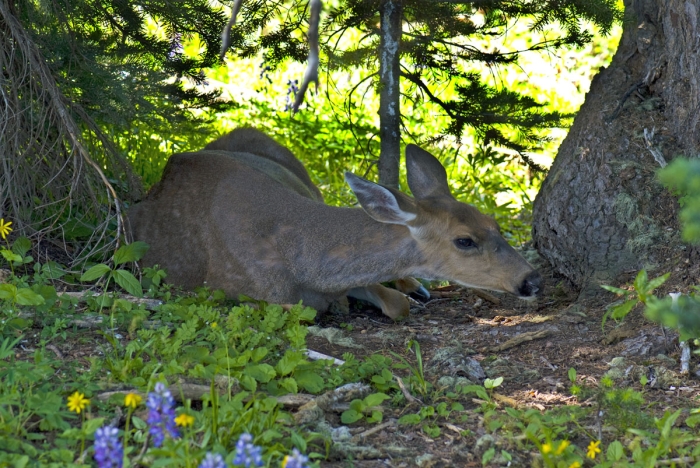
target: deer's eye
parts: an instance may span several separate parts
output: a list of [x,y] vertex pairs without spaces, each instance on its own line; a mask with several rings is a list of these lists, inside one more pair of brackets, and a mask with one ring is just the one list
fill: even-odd
[[454,245],[455,243],[456,247],[462,250],[470,250],[478,247],[475,241],[470,238],[458,238],[454,240]]

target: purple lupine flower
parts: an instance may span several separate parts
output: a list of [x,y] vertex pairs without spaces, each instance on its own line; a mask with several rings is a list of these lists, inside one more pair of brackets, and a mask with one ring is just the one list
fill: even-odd
[[169,435],[174,438],[178,437],[178,432],[176,426],[175,419],[174,400],[170,392],[162,382],[157,382],[153,391],[148,394],[146,406],[149,410],[147,418],[147,422],[149,426],[149,433],[153,438],[154,446],[158,447],[162,446],[165,436]]
[[298,85],[298,80],[288,80],[287,85],[288,85],[286,98],[285,111],[292,110],[293,103],[299,90]]
[[298,449],[294,448],[291,455],[287,455],[284,459],[282,464],[282,468],[307,468],[308,457],[300,453]]
[[123,465],[123,448],[118,436],[118,429],[111,426],[105,426],[98,429],[95,433],[94,454],[94,458],[99,468],[121,468]]
[[235,457],[233,461],[233,465],[241,465],[247,468],[254,466],[259,467],[263,465],[263,463],[261,455],[262,449],[252,443],[253,437],[247,433],[243,433],[240,437],[236,445]]
[[261,70],[259,75],[259,79],[262,80],[263,78],[267,80],[270,84],[272,83],[272,79],[270,77],[268,72],[272,70],[272,67],[268,65],[265,65],[265,61],[264,61],[260,63],[260,68]]
[[199,468],[226,468],[226,464],[223,459],[222,455],[209,452],[202,461],[198,467]]
[[183,54],[184,50],[182,43],[182,33],[176,33],[171,37],[170,48],[168,54],[168,59],[171,60],[177,56]]

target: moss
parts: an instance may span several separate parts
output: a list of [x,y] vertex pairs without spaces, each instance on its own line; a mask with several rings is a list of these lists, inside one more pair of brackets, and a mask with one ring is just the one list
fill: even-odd
[[614,210],[616,219],[620,225],[627,227],[627,240],[625,246],[626,250],[635,256],[638,260],[640,265],[648,269],[653,269],[657,266],[657,262],[653,260],[652,255],[654,248],[661,245],[666,245],[674,239],[674,233],[663,230],[653,218],[641,214],[640,203],[644,203],[652,194],[643,195],[639,198],[634,198],[625,192],[620,192],[614,201]]

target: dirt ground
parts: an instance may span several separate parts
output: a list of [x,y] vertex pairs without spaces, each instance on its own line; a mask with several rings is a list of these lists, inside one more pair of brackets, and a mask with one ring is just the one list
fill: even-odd
[[[693,356],[689,375],[679,375],[680,351],[677,334],[645,319],[639,306],[619,325],[610,319],[603,333],[601,322],[607,306],[617,298],[603,289],[583,300],[550,270],[539,268],[546,281],[545,291],[537,301],[527,302],[503,294],[485,293],[449,287],[431,291],[433,298],[425,304],[415,303],[407,320],[396,323],[375,310],[358,302],[350,315],[325,314],[307,342],[310,349],[338,358],[348,351],[358,357],[378,353],[389,355],[390,350],[415,363],[415,358],[405,350],[410,339],[420,343],[427,380],[439,387],[445,382],[441,377],[465,377],[478,384],[485,378],[504,377],[504,383],[496,389],[498,405],[545,410],[564,405],[592,405],[571,395],[568,370],[575,367],[578,385],[596,386],[603,375],[611,370],[618,373],[617,382],[640,390],[641,373],[647,375],[649,382],[644,397],[659,408],[697,407],[700,393],[700,373],[697,356]],[[411,405],[384,413],[385,427],[364,439],[364,443],[377,450],[350,454],[346,460],[321,464],[330,467],[482,466],[480,440],[486,434],[480,416],[475,413],[468,423],[440,424],[441,436],[433,440],[422,433],[419,426],[398,426],[395,422],[402,414],[419,412],[420,404]],[[697,278],[694,263],[685,255],[675,260],[671,278],[657,294],[675,291],[687,292],[688,284]],[[528,454],[520,454],[510,466],[529,466]],[[351,427],[351,434],[361,434],[373,427]],[[620,280],[632,282],[636,272],[629,272],[629,277]],[[460,429],[467,429],[471,434],[466,437]],[[339,331],[328,338],[331,328]],[[328,421],[334,427],[341,423]]]

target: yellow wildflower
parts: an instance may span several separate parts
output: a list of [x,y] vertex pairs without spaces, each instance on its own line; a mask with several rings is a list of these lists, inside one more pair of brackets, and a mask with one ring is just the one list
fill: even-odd
[[141,396],[135,393],[129,393],[125,395],[124,402],[124,406],[129,407],[134,409],[141,404],[143,400]]
[[567,440],[563,440],[559,445],[555,453],[558,455],[562,454],[570,444],[571,443]]
[[13,229],[11,228],[12,222],[6,222],[5,223],[4,218],[0,218],[0,236],[5,240],[7,236],[11,233]]
[[78,414],[90,404],[90,400],[85,398],[85,395],[77,391],[72,394],[72,395],[68,397],[68,401],[67,406],[69,410],[77,413]]
[[581,468],[582,465],[581,464],[579,461],[574,461],[574,462],[570,464],[568,468]]
[[217,328],[218,325],[217,322],[213,322],[211,325],[212,330],[213,329]]
[[601,452],[601,451],[600,447],[599,449],[600,441],[591,441],[587,449],[587,457],[595,460],[596,454]]
[[195,418],[192,416],[185,413],[182,413],[174,419],[175,422],[177,426],[186,427],[191,426],[194,422]]
[[552,451],[552,447],[551,444],[547,443],[546,443],[541,446],[541,451],[543,454],[547,454],[551,452]]

